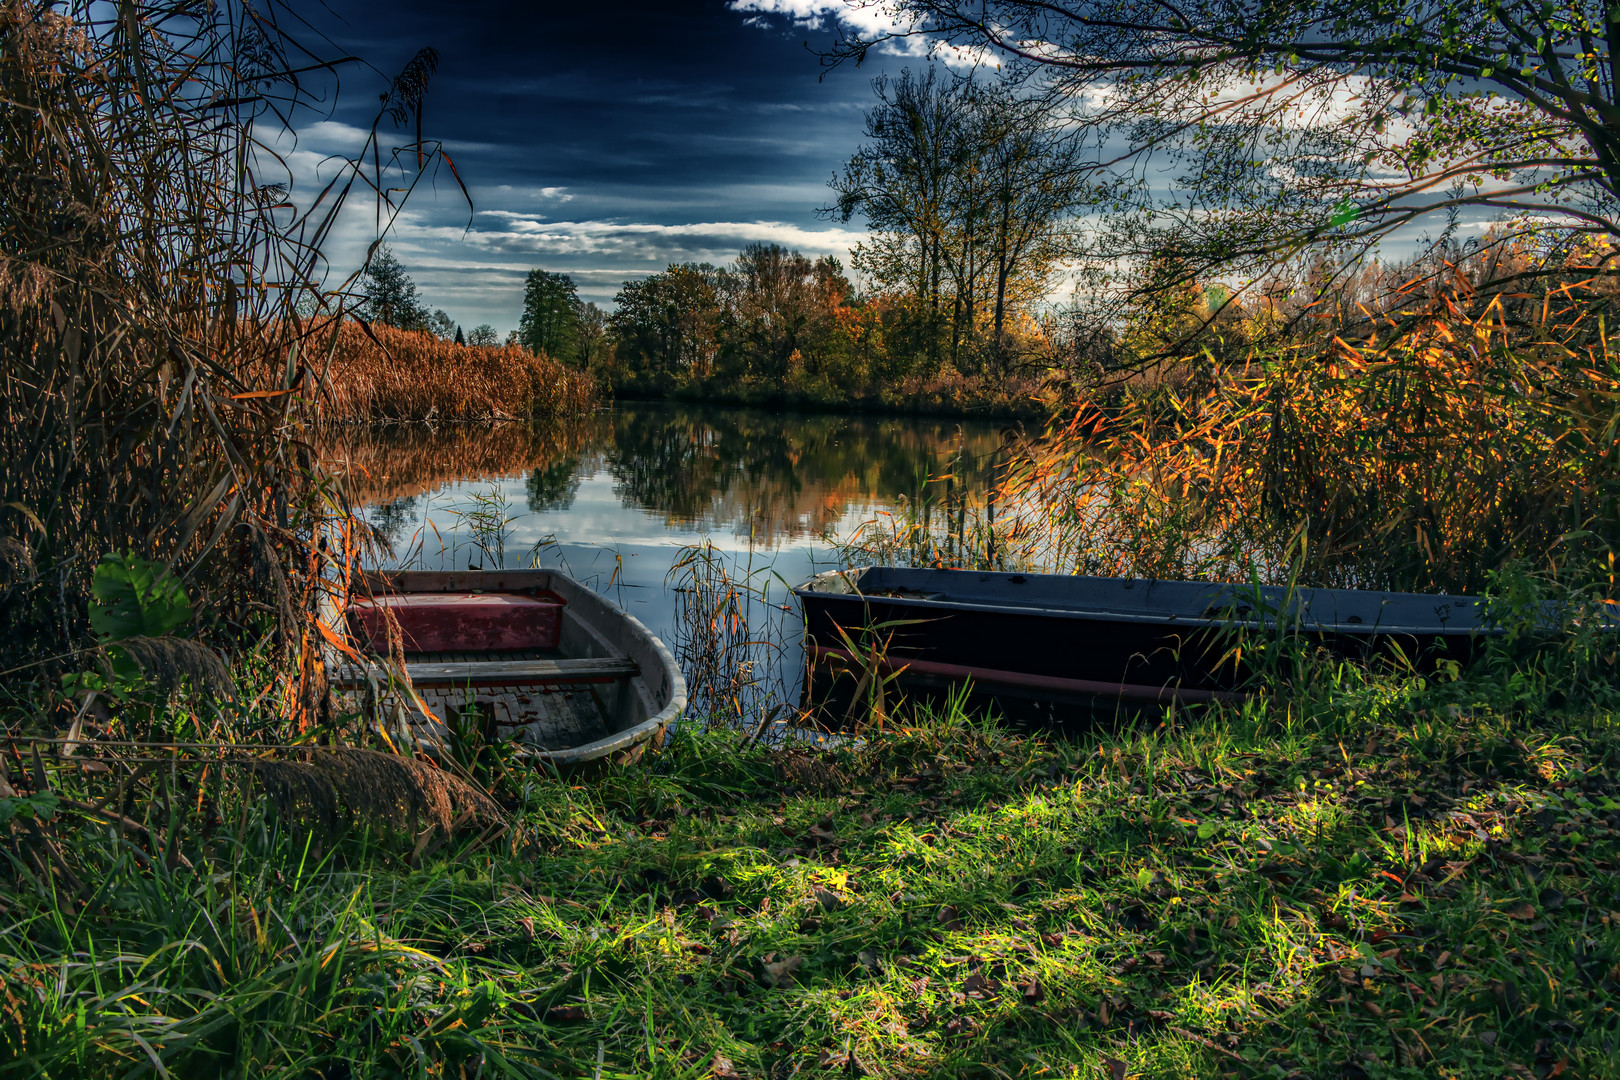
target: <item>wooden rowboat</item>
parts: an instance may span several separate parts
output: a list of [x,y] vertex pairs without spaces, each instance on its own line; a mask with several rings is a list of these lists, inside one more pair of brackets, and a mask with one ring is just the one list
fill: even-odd
[[485,731],[509,739],[535,760],[563,766],[603,759],[627,762],[658,743],[686,708],[686,684],[669,649],[639,621],[606,598],[562,574],[548,570],[474,571],[372,571],[364,578],[369,594],[351,601],[343,621],[358,652],[387,657],[391,624],[403,644],[408,692],[386,662],[337,664],[331,680],[335,690],[360,696],[393,690],[417,701],[416,716],[424,708],[440,726],[474,708]]
[[883,567],[823,573],[794,590],[804,610],[813,677],[806,693],[814,701],[829,688],[833,670],[862,663],[847,646],[862,643],[861,628],[884,626],[873,637],[885,643],[879,665],[914,686],[949,686],[971,681],[978,691],[1001,700],[1096,704],[1101,698],[1151,703],[1233,701],[1241,698],[1248,670],[1221,662],[1237,628],[1275,630],[1278,626],[1346,656],[1398,651],[1418,665],[1432,668],[1437,660],[1467,661],[1493,630],[1483,624],[1480,598],[1331,589],[1295,589],[1192,582]]

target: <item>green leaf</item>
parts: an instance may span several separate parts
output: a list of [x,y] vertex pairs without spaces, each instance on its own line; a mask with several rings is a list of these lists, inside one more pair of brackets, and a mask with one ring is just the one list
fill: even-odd
[[1337,228],[1355,221],[1360,216],[1360,207],[1346,199],[1340,202],[1328,222],[1330,227]]
[[1139,887],[1146,888],[1152,884],[1154,875],[1152,871],[1144,867],[1138,870],[1136,877]]
[[186,623],[192,614],[188,598],[183,587],[167,568],[127,552],[108,554],[97,567],[92,582],[93,603],[88,614],[92,630],[105,642],[114,642],[137,636],[159,636],[172,632]]
[[1220,833],[1221,828],[1218,823],[1211,821],[1205,821],[1198,826],[1197,833],[1199,839],[1208,841]]
[[0,798],[0,825],[20,816],[44,820],[55,812],[59,802],[58,796],[50,792],[42,792],[31,795]]

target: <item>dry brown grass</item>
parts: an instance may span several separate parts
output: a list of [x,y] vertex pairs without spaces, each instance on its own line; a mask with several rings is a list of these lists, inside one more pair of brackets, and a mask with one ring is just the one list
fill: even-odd
[[590,408],[597,398],[590,377],[571,370],[545,356],[535,356],[522,347],[490,348],[466,346],[440,340],[429,334],[346,320],[326,337],[331,358],[312,404],[318,419],[330,421],[525,419],[577,414]]
[[448,835],[459,817],[468,816],[486,823],[502,820],[500,808],[487,794],[461,778],[417,760],[378,751],[347,747],[309,751],[304,761],[268,759],[252,763],[251,770],[284,819],[303,822],[330,835],[351,824],[385,826],[400,834],[416,834],[429,825]]

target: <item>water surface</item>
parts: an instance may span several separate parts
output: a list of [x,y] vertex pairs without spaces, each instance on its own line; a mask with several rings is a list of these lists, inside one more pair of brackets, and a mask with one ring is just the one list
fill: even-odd
[[[393,563],[431,569],[491,565],[554,567],[607,594],[674,645],[677,600],[666,578],[682,549],[707,541],[780,604],[790,601],[785,588],[837,564],[836,544],[934,483],[982,487],[1003,431],[994,423],[931,418],[847,416],[629,403],[567,423],[546,426],[400,425],[345,430],[323,447],[327,460],[346,468],[370,519],[394,546]],[[480,513],[508,519],[501,543],[476,543],[473,519]],[[778,627],[788,651],[779,660],[788,683],[799,668],[791,609]]]

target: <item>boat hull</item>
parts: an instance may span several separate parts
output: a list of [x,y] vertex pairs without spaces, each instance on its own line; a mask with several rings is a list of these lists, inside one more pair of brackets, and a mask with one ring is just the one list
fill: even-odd
[[[1153,704],[1239,700],[1254,671],[1231,657],[1238,630],[1288,633],[1343,655],[1400,654],[1420,665],[1471,658],[1484,636],[1478,598],[1373,593],[1350,590],[1285,590],[1201,583],[878,567],[823,574],[795,590],[803,608],[813,673],[806,690],[813,699],[827,692],[837,669],[871,663],[871,657],[912,686],[955,686],[969,681],[997,698],[1086,704],[1113,699]],[[851,643],[869,659],[851,657]]]

